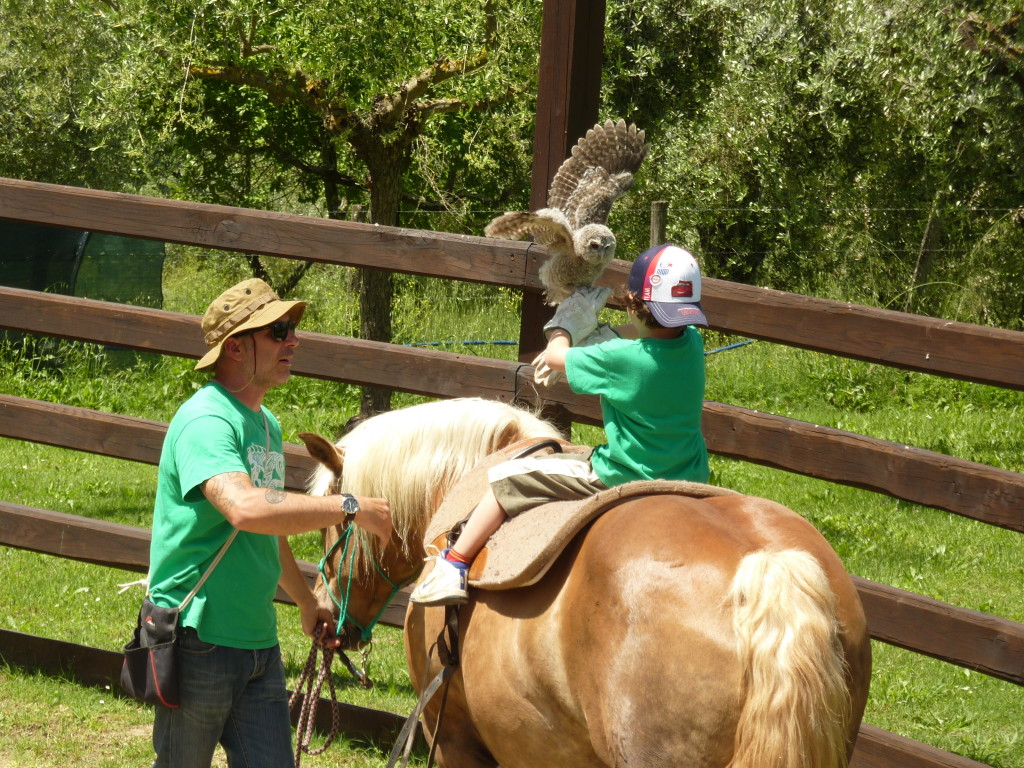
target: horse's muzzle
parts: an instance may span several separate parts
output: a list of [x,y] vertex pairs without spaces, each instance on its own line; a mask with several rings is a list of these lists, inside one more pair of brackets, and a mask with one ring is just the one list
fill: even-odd
[[343,625],[341,633],[338,636],[341,641],[341,650],[350,651],[359,650],[362,644],[362,630],[349,623]]

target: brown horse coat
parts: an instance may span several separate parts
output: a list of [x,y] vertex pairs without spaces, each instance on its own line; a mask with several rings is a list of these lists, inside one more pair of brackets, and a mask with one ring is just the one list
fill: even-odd
[[[826,540],[796,512],[764,499],[736,494],[702,499],[661,495],[622,500],[579,533],[542,578],[530,586],[504,591],[471,590],[471,603],[461,609],[461,666],[451,678],[444,717],[438,729],[439,695],[430,701],[422,719],[427,738],[436,742],[438,764],[444,768],[556,766],[560,768],[843,768],[851,752],[866,701],[870,671],[870,647],[863,610],[853,584]],[[305,435],[311,453],[325,465],[311,480],[310,493],[327,493],[332,488],[388,497],[396,517],[396,535],[382,552],[368,536],[358,540],[349,614],[364,627],[381,609],[393,590],[381,572],[398,585],[417,572],[424,556],[422,537],[447,490],[487,455],[523,439],[559,436],[551,425],[512,406],[480,399],[460,399],[422,404],[368,419],[334,445]],[[411,606],[407,612],[405,640],[411,679],[419,691],[439,669],[436,647],[445,609]],[[340,572],[347,589],[350,569],[329,562],[328,575]]]
[[[473,601],[461,611],[462,665],[453,679],[440,732],[434,734],[440,696],[428,706],[424,719],[427,736],[437,739],[438,763],[448,768],[559,766],[563,768],[647,766],[725,767],[731,762],[738,722],[750,685],[741,663],[728,594],[741,556],[760,549],[809,551],[824,570],[836,600],[837,636],[845,662],[851,710],[843,729],[843,753],[850,753],[866,700],[870,670],[870,649],[863,612],[855,589],[831,547],[803,518],[773,502],[744,495],[698,500],[680,497],[654,497],[628,501],[606,513],[581,535],[537,585],[511,591],[473,592]],[[406,646],[413,684],[420,688],[439,669],[436,656],[427,657],[441,628],[444,609],[410,606],[406,624]],[[789,711],[774,716],[809,717],[808,713]]]

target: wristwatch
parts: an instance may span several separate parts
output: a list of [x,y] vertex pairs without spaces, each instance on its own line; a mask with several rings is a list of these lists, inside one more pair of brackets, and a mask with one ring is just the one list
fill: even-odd
[[347,527],[354,522],[356,516],[360,509],[360,506],[355,496],[349,493],[342,493],[341,510],[345,513],[344,522]]

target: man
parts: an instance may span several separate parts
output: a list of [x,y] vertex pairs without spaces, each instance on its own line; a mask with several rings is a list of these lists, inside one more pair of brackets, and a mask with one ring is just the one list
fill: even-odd
[[288,381],[297,340],[295,329],[307,306],[303,301],[282,302],[263,280],[249,279],[227,290],[210,305],[201,322],[208,350],[195,369],[214,372],[211,380],[183,404],[172,419],[162,450],[154,515],[149,584],[152,602],[165,607],[177,607],[202,576],[235,529],[239,532],[197,595],[182,612],[179,623],[180,708],[156,707],[153,736],[157,767],[209,768],[217,743],[223,746],[230,766],[292,766],[294,761],[284,672],[277,637],[274,597],[279,585],[299,606],[303,631],[312,637],[322,621],[331,626],[331,606],[319,604],[296,564],[286,536],[345,523],[355,523],[387,542],[391,534],[391,512],[385,498],[358,498],[347,494],[313,497],[283,491],[285,467],[279,422],[261,403],[267,391]]

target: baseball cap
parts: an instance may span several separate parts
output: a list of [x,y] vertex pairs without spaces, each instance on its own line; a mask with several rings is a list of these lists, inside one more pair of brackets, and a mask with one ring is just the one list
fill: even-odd
[[210,348],[194,367],[199,371],[211,371],[216,364],[223,344],[226,339],[243,331],[263,327],[287,315],[297,323],[304,313],[307,303],[302,301],[282,301],[266,282],[258,278],[251,278],[229,288],[210,304],[202,319],[202,327],[205,342]]
[[631,269],[628,280],[628,290],[640,296],[656,320],[665,327],[676,327],[684,325],[708,325],[700,303],[701,295],[701,276],[699,267],[694,257],[686,250],[671,244],[663,244],[648,249],[637,258]]

